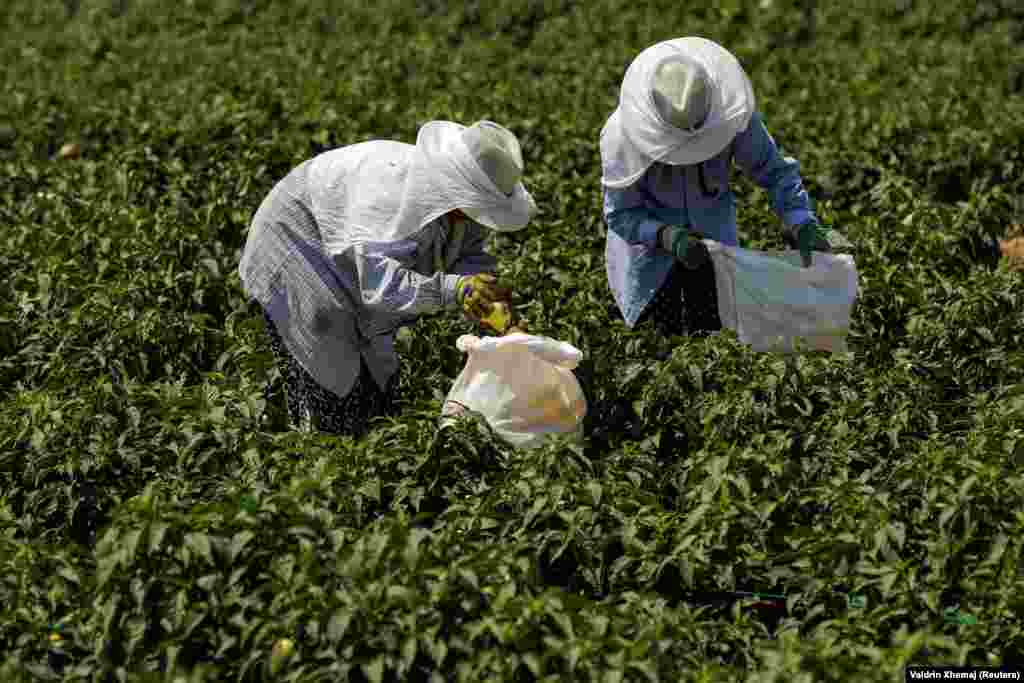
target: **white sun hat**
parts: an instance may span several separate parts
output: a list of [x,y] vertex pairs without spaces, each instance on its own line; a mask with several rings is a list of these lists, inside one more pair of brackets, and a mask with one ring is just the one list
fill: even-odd
[[686,131],[695,131],[706,118],[709,107],[709,93],[708,76],[704,68],[693,61],[663,61],[656,70],[652,92],[656,108],[663,119],[674,127]]
[[521,181],[522,159],[518,141],[512,133],[497,124],[483,121],[468,127],[449,121],[430,121],[420,128],[415,145],[389,140],[372,140],[325,152],[312,160],[308,169],[310,199],[320,227],[323,244],[329,253],[338,254],[364,243],[398,241],[412,236],[432,221],[458,208],[475,220],[495,230],[514,231],[525,227],[536,210],[535,202]]
[[421,129],[416,146],[423,150],[431,164],[446,171],[449,176],[462,178],[466,184],[458,194],[460,199],[456,207],[475,221],[498,231],[514,231],[524,228],[536,210],[536,204],[522,183],[523,161],[518,139],[511,131],[491,121],[479,121],[467,127],[455,123],[436,121],[426,125]]
[[480,121],[462,130],[461,136],[475,161],[501,192],[507,196],[512,196],[523,174],[523,162],[519,142],[513,133],[497,124],[489,121]]
[[748,125],[756,106],[752,84],[736,57],[715,42],[699,37],[686,37],[658,43],[642,51],[628,67],[620,92],[619,104],[601,131],[602,183],[609,188],[625,188],[637,181],[653,162],[677,165],[699,164],[718,154]]

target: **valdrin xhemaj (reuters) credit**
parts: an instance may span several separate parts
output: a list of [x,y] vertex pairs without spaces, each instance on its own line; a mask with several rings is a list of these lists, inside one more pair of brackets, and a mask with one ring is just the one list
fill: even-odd
[[955,666],[908,666],[905,671],[905,682],[916,681],[965,680],[972,681],[999,680],[1018,681],[1022,680],[1022,669],[1014,667],[977,667]]

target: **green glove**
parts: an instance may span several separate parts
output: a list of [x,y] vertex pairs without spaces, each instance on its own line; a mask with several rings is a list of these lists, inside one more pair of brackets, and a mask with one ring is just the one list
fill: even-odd
[[706,248],[703,243],[695,238],[691,244],[691,236],[687,226],[678,226],[666,225],[659,229],[658,237],[660,246],[670,253],[688,269],[696,268],[702,264],[710,258]]
[[797,226],[789,226],[783,233],[784,240],[790,248],[797,248],[801,252],[804,267],[809,267],[812,262],[812,251],[830,252],[850,249],[853,245],[836,230],[831,228],[826,228],[816,221],[812,220]]
[[672,254],[678,261],[685,261],[687,249],[689,241],[689,232],[687,226],[680,226],[664,225],[659,229],[658,238],[661,247]]

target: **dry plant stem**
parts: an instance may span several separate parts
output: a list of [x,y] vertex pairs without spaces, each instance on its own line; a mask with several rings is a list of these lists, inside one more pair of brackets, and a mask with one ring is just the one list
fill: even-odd
[[1000,250],[1003,258],[1007,259],[1011,268],[1015,270],[1024,270],[1024,237],[1015,237],[1015,238],[1004,240],[1000,240]]

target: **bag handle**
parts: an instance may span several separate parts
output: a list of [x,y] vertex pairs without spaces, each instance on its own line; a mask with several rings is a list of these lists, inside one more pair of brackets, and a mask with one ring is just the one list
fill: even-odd
[[576,368],[583,356],[582,352],[570,344],[545,337],[533,336],[523,342],[533,354],[551,364],[571,370]]
[[469,353],[477,350],[481,343],[481,339],[474,335],[461,335],[456,342],[456,347],[460,352]]
[[481,338],[474,335],[461,335],[456,342],[456,347],[464,353],[471,353],[485,351],[495,351],[514,346],[522,346],[546,362],[571,370],[576,368],[583,356],[583,352],[570,344],[542,336],[523,334],[516,334],[503,337],[493,337]]

